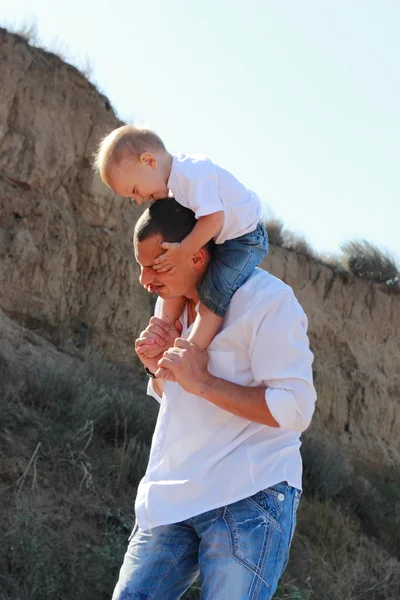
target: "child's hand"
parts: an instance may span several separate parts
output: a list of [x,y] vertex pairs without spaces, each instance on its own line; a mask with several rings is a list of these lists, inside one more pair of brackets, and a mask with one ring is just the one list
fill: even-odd
[[187,256],[180,243],[173,243],[163,242],[160,247],[167,250],[155,260],[154,259],[153,269],[160,273],[167,272],[167,271],[171,274],[176,271],[176,266],[180,264]]
[[165,350],[173,346],[175,339],[182,333],[182,325],[178,319],[173,326],[169,325],[162,320],[156,317],[152,317],[146,329],[141,332],[140,336],[135,342],[135,349],[140,361],[154,373],[158,367],[158,361],[162,356]]
[[164,351],[168,348],[166,341],[162,347],[159,343],[154,340],[148,340],[148,344],[140,343],[137,344],[137,353],[142,357],[146,359],[151,359],[156,357],[160,355]]

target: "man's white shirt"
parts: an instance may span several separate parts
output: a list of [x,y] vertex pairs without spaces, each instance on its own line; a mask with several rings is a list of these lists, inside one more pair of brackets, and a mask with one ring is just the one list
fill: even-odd
[[[158,396],[149,381],[148,393],[160,402],[160,409],[153,437],[148,467],[145,475],[139,485],[135,507],[137,522],[142,530],[177,522],[242,499],[282,481],[298,489],[302,488],[302,462],[300,452],[300,435],[309,425],[315,408],[316,394],[312,379],[312,355],[307,335],[307,317],[295,297],[291,288],[264,270],[256,269],[254,273],[233,296],[221,330],[208,347],[209,370],[212,375],[245,387],[266,386],[265,399],[271,413],[281,427],[275,428],[253,422],[226,411],[198,396],[188,393],[176,382],[166,381],[162,398]],[[181,318],[184,334],[187,329],[186,310]],[[155,314],[160,310],[158,301]]]
[[236,238],[255,230],[260,219],[261,213],[261,203],[257,195],[242,184],[230,173],[203,156],[191,156],[181,153],[174,156],[168,186],[177,202],[193,211],[197,218],[224,210],[224,223],[221,230],[215,239],[216,244],[221,244],[227,240]]

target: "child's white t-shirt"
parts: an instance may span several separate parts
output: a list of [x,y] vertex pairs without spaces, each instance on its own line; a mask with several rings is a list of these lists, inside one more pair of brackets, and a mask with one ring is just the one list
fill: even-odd
[[261,213],[261,201],[255,193],[245,188],[234,176],[205,157],[201,156],[191,156],[181,153],[173,156],[173,162],[170,176],[168,182],[168,186],[177,202],[195,212],[196,218],[224,210],[224,222],[221,230],[215,239],[216,244],[221,244],[227,240],[236,238],[255,230],[260,219]]

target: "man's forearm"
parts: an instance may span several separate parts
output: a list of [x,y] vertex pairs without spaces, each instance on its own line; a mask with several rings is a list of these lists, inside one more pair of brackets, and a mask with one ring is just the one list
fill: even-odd
[[261,423],[276,428],[280,426],[272,415],[268,407],[265,396],[266,387],[249,387],[243,386],[212,376],[209,377],[205,383],[200,385],[200,388],[197,394],[206,400],[225,410],[250,421]]

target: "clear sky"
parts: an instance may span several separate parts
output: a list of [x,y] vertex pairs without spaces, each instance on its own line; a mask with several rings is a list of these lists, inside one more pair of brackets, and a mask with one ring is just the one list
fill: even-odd
[[62,4],[47,0],[15,0],[2,4],[0,15],[1,24],[17,24],[30,19],[36,20],[42,43],[61,49],[76,62],[90,60],[93,68],[92,78],[109,98],[120,117],[155,128],[171,152],[181,151],[206,154],[254,190],[288,229],[302,233],[319,252],[337,252],[342,241],[364,238],[400,256],[400,0],[101,0],[70,0]]

